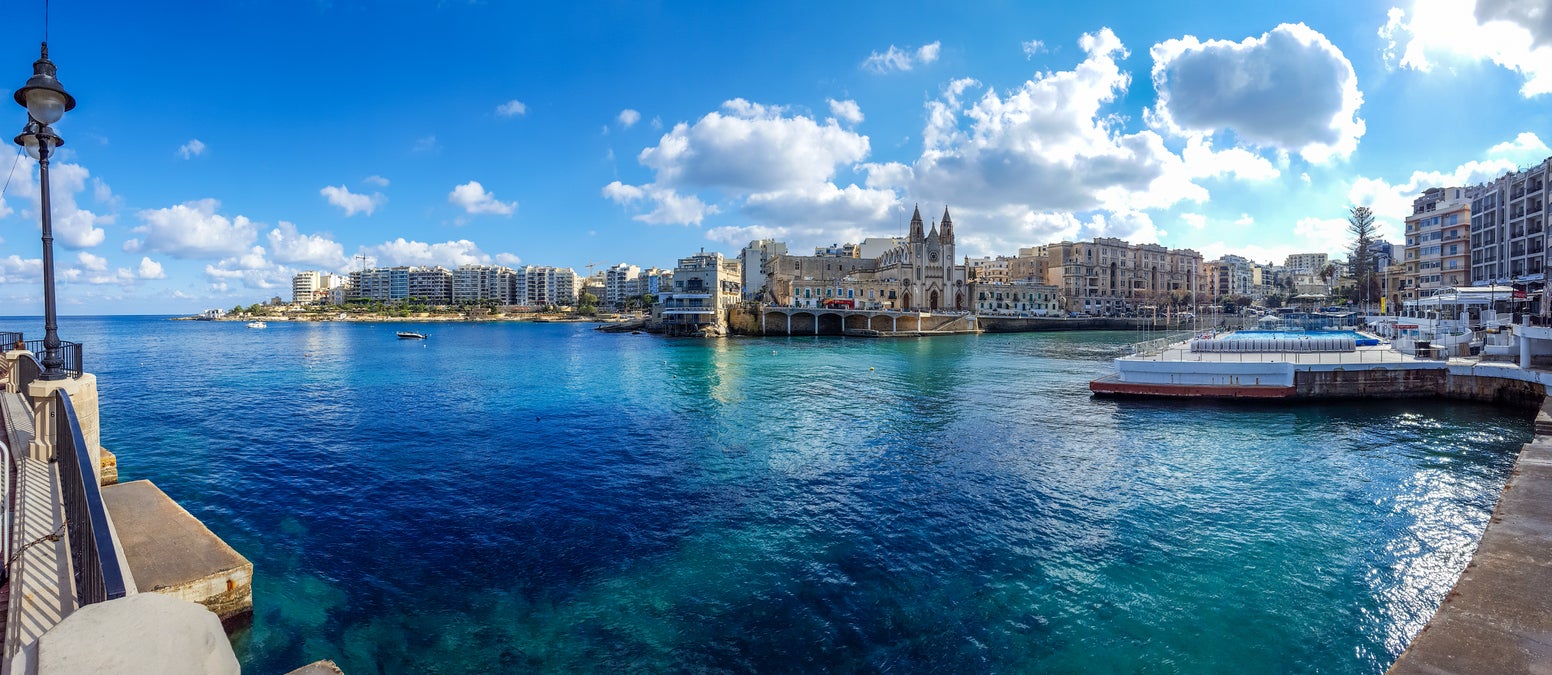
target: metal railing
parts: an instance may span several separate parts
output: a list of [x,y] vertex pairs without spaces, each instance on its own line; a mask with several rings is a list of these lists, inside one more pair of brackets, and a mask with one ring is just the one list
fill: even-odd
[[[60,341],[59,352],[63,360],[62,369],[73,379],[77,379],[83,374],[82,345],[78,343],[66,341]],[[43,339],[23,341],[24,348],[34,354],[41,363],[46,355]],[[10,333],[17,338],[0,344],[0,353],[12,351],[20,337],[21,333]],[[1,337],[8,333],[0,333]]]
[[14,381],[20,393],[27,397],[30,406],[33,402],[28,392],[30,384],[39,379],[42,372],[42,367],[35,357],[28,355],[23,355],[15,361],[14,367],[16,371]]
[[24,341],[24,336],[22,332],[6,331],[0,331],[0,354],[12,349],[19,342]]
[[59,474],[77,599],[80,606],[126,597],[126,586],[94,467],[77,418],[69,397],[63,390],[54,392],[55,458],[59,465]]

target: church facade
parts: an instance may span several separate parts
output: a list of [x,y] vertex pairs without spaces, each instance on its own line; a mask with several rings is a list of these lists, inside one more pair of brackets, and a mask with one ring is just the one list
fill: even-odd
[[956,263],[954,226],[948,208],[928,232],[918,208],[913,211],[908,237],[894,239],[894,245],[872,258],[862,258],[855,255],[776,256],[766,263],[766,299],[780,305],[864,309],[889,309],[903,311],[967,311],[973,309],[964,266]]

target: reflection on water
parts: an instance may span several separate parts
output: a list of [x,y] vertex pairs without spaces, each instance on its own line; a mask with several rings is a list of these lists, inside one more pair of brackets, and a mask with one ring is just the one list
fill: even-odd
[[1085,387],[1135,335],[1058,333],[895,340],[820,338],[685,340],[598,334],[574,325],[433,325],[428,341],[396,341],[397,325],[276,324],[251,332],[237,324],[66,318],[64,329],[87,345],[87,365],[101,377],[104,444],[119,453],[124,479],[151,478],[256,563],[256,622],[234,639],[246,670],[277,673],[318,658],[336,658],[348,672],[891,670],[950,672],[1382,672],[1429,617],[1468,559],[1530,422],[1484,406],[1420,401],[1329,405],[1211,405],[1091,399]]

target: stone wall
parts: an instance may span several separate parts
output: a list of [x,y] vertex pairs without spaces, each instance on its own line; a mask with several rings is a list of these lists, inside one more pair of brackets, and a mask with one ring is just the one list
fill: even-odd
[[1413,369],[1372,368],[1360,370],[1295,371],[1294,378],[1297,398],[1414,398],[1435,397],[1486,402],[1527,409],[1538,409],[1546,395],[1545,385],[1535,382],[1495,376],[1454,374],[1443,368]]

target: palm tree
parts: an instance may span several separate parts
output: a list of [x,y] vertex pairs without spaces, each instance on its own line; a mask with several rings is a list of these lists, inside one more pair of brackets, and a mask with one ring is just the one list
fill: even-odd
[[1328,262],[1318,271],[1318,276],[1327,287],[1329,293],[1331,280],[1337,275],[1335,263]]

